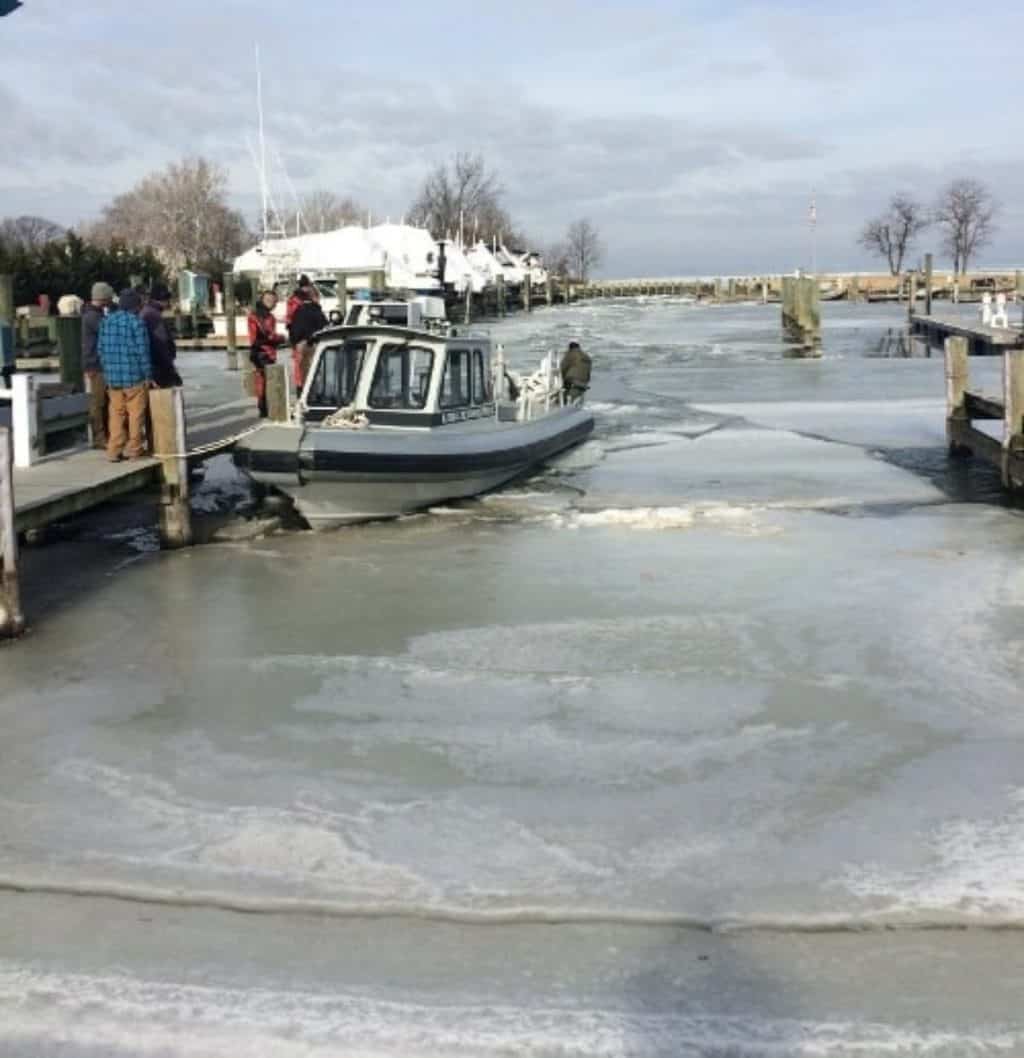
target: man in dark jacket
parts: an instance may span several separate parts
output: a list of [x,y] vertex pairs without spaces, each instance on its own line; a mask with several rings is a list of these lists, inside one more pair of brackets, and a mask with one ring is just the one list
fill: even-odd
[[158,388],[169,388],[181,385],[181,379],[175,367],[176,351],[175,343],[166,324],[163,314],[170,304],[171,294],[167,287],[161,284],[154,284],[149,292],[147,303],[141,313],[141,318],[145,324],[149,333],[153,383]]
[[294,314],[289,329],[289,339],[293,346],[293,380],[297,394],[301,393],[312,359],[314,349],[313,336],[318,332],[328,326],[328,321],[319,303],[319,293],[314,286],[307,289],[305,299],[301,301]]
[[106,449],[107,435],[107,388],[97,349],[100,326],[113,301],[114,290],[108,283],[98,282],[92,285],[91,300],[82,308],[82,362],[90,397],[89,416],[93,448]]
[[572,341],[562,358],[560,368],[565,393],[567,401],[573,403],[581,401],[590,384],[592,363],[590,357],[577,342]]

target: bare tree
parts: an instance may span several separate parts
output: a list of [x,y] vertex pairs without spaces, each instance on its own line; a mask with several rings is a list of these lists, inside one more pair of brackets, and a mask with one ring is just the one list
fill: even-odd
[[591,270],[601,263],[604,257],[604,247],[597,229],[588,218],[582,218],[569,225],[566,238],[569,266],[575,277],[586,283]]
[[930,223],[926,209],[910,196],[897,194],[892,198],[885,213],[867,223],[859,239],[860,244],[869,251],[887,260],[891,274],[895,277],[902,272],[905,259],[915,239]]
[[458,152],[449,163],[442,163],[428,174],[410,210],[411,222],[426,227],[437,238],[454,237],[463,226],[468,242],[475,237],[488,242],[495,239],[514,245],[522,241],[502,203],[504,191],[496,175],[489,170],[482,156]]
[[942,193],[935,208],[935,219],[944,230],[944,246],[953,258],[955,274],[966,273],[970,261],[978,251],[990,242],[995,230],[994,220],[999,208],[989,189],[979,181],[971,179],[960,179],[951,183]]
[[544,251],[543,258],[545,267],[550,274],[558,276],[567,276],[571,270],[569,249],[566,241],[560,241],[551,245]]
[[300,201],[299,206],[306,230],[316,233],[331,231],[344,226],[358,223],[367,215],[367,211],[351,197],[338,195],[333,192],[325,190],[315,190],[304,195]]
[[66,235],[66,229],[46,218],[32,215],[23,215],[13,218],[6,218],[0,221],[0,241],[10,244],[15,244],[30,248],[37,248],[61,239]]
[[151,246],[169,268],[188,267],[219,271],[244,248],[251,237],[240,212],[229,207],[226,200],[227,176],[222,168],[201,157],[172,164],[162,171],[147,176],[131,190],[118,196],[104,209],[101,219],[89,232],[92,238],[107,242],[118,240],[133,246]]

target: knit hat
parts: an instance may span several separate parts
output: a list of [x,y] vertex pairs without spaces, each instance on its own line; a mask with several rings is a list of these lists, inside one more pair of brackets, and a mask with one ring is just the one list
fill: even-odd
[[138,312],[142,306],[142,298],[137,292],[131,289],[125,289],[118,296],[118,305],[119,309],[129,312]]
[[113,301],[115,293],[111,285],[105,282],[100,281],[93,284],[91,291],[91,299],[94,301]]

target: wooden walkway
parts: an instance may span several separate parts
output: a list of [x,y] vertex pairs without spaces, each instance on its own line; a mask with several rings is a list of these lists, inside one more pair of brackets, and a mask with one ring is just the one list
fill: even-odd
[[[28,469],[15,469],[13,475],[16,531],[37,528],[94,507],[118,496],[160,484],[162,461],[154,457],[111,464],[103,451],[78,449],[46,457]],[[237,435],[258,422],[255,404],[250,400],[240,400],[232,403],[191,413],[187,419],[187,458],[191,465],[228,449]]]
[[1024,331],[1019,324],[1005,328],[995,328],[957,316],[915,314],[910,317],[911,332],[926,338],[931,345],[942,346],[948,337],[965,337],[969,344],[969,355],[997,355],[1006,349],[1024,349]]

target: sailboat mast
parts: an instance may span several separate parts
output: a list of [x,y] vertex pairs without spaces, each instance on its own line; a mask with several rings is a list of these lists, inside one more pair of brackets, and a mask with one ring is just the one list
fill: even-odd
[[258,129],[260,168],[261,202],[261,214],[264,240],[268,238],[269,232],[269,194],[267,178],[267,167],[261,68],[259,43],[256,47]]

